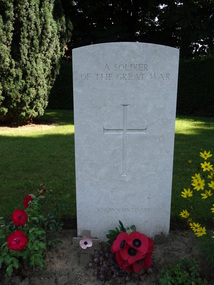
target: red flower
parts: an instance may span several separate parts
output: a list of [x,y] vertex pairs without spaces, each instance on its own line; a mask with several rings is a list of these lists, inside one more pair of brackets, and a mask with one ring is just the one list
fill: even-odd
[[133,271],[133,265],[131,265],[126,261],[121,268],[122,269],[129,273],[132,273]]
[[120,233],[115,240],[112,245],[111,250],[115,255],[117,261],[120,268],[128,272],[133,272],[140,273],[143,268],[147,270],[151,267],[152,261],[151,257],[153,250],[153,241],[145,235],[135,231],[129,234],[125,232]]
[[152,255],[154,245],[152,240],[149,238],[148,237],[149,246],[148,251],[144,259],[140,260],[133,264],[133,271],[137,273],[141,271],[144,267],[145,270],[147,270],[151,267],[152,261],[151,255]]
[[16,231],[8,236],[7,241],[8,248],[11,250],[20,250],[24,249],[28,241],[27,237],[26,236],[22,231],[18,230],[16,230]]
[[131,247],[128,245],[125,246],[125,247],[121,249],[120,253],[123,260],[128,262],[130,265],[138,261],[139,260],[143,259],[145,256],[145,254],[141,252],[136,250],[135,248]]
[[143,266],[145,270],[147,270],[151,267],[152,263],[152,260],[151,255],[147,255],[145,258],[144,262],[144,266]]
[[25,196],[23,200],[23,204],[25,209],[28,208],[30,200],[31,202],[32,200],[32,199],[31,195],[26,195],[28,196]]
[[152,262],[152,259],[150,255],[147,255],[144,259],[140,260],[133,264],[133,271],[137,273],[141,272],[142,269],[148,270],[151,266]]
[[121,269],[123,269],[128,272],[132,272],[133,270],[132,265],[129,264],[127,260],[126,262],[121,256],[120,251],[117,251],[115,254],[116,259],[118,264]]
[[121,250],[125,245],[126,244],[126,240],[128,237],[128,233],[126,232],[123,232],[119,233],[117,237],[113,243],[111,249],[112,253],[114,253]]
[[121,269],[124,264],[126,262],[123,260],[119,251],[118,250],[115,254],[116,259],[118,264]]
[[24,210],[23,210],[18,209],[14,211],[12,215],[12,219],[13,223],[17,226],[22,226],[26,223],[27,219],[27,215]]
[[140,252],[144,255],[147,253],[149,246],[149,241],[147,236],[136,231],[130,233],[127,239],[127,244],[132,248]]
[[149,241],[147,236],[136,231],[134,231],[129,234],[126,240],[126,246],[122,248],[120,252],[123,259],[128,261],[129,264],[132,264],[144,258],[145,257],[147,252],[148,252],[149,246]]
[[153,242],[149,237],[148,239],[149,243],[148,254],[152,255],[153,250],[154,246]]

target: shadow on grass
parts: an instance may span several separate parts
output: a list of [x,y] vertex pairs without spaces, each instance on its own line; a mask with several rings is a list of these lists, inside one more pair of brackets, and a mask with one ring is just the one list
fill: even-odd
[[73,112],[72,110],[68,111],[69,110],[55,110],[47,109],[45,112],[44,116],[41,117],[34,120],[34,123],[37,124],[48,124],[65,125],[69,125],[74,123],[74,119]]

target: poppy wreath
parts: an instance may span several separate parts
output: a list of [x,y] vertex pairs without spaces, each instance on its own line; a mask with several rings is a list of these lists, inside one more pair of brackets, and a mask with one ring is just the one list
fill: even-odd
[[123,232],[119,233],[112,245],[111,248],[112,253],[114,253],[118,264],[120,268],[130,273],[134,271],[134,272],[138,273],[142,271],[143,269],[148,270],[152,264],[152,260],[151,256],[153,251],[153,246],[154,248],[153,242],[150,238],[143,234],[136,231],[134,231],[129,234],[127,232]]

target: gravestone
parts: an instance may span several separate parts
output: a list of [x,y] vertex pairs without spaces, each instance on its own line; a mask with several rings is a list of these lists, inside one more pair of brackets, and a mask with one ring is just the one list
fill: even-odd
[[91,230],[91,235],[104,241],[108,230],[116,227],[120,219],[126,228],[134,223],[139,231],[151,237],[161,233],[168,234],[170,221],[171,195],[174,143],[174,135],[179,54],[179,49],[160,45],[141,43],[118,42],[85,46],[73,50],[73,77],[74,99],[75,146],[76,181],[77,217],[77,228],[79,236],[85,230]]

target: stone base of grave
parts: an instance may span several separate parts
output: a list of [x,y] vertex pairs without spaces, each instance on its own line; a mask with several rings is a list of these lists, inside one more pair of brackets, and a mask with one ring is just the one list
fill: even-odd
[[[83,266],[88,266],[90,258],[94,253],[94,251],[99,250],[100,250],[100,240],[96,238],[93,238],[92,239],[90,230],[85,230],[81,233],[83,234],[79,237],[73,237],[73,244],[75,247],[79,248],[80,254],[80,264]],[[89,248],[83,249],[81,248],[79,242],[80,244],[80,240],[81,240],[85,237],[90,237],[93,243],[92,247],[87,247]]]

